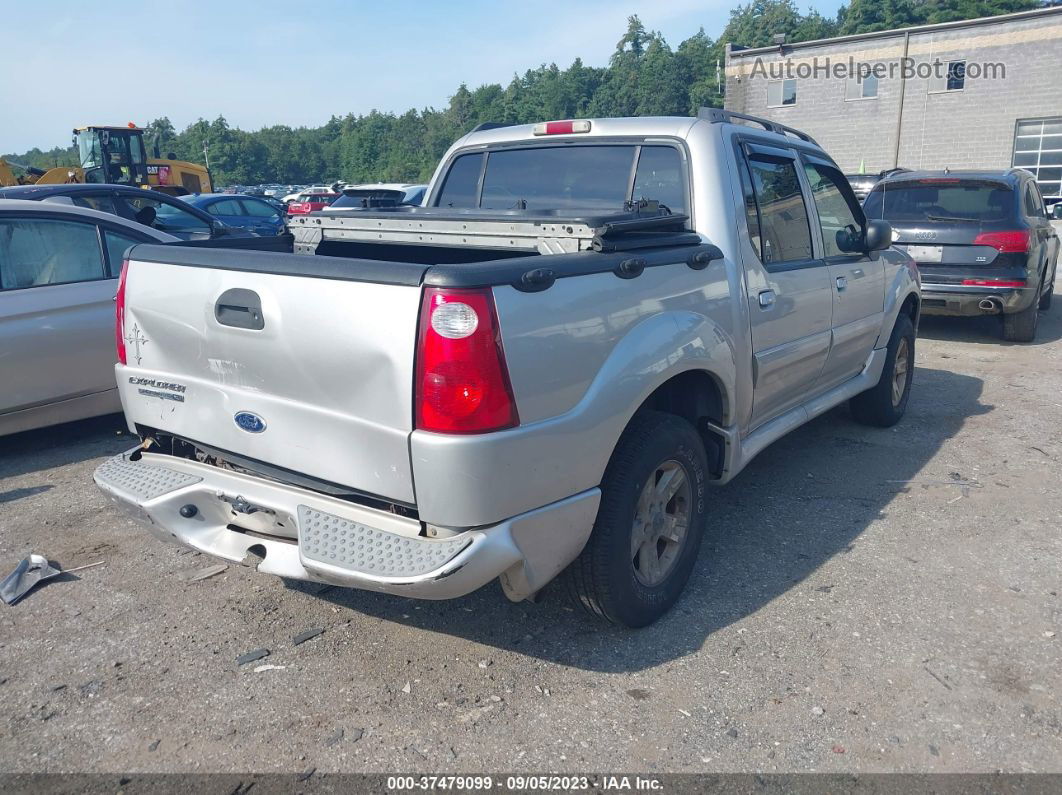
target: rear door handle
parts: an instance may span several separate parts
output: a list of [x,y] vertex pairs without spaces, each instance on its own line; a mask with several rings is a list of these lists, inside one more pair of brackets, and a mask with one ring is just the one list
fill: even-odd
[[758,303],[761,308],[766,309],[774,305],[776,297],[773,290],[767,290],[759,292],[758,296]]
[[847,287],[847,281],[846,277],[842,276],[838,276],[835,280],[836,287],[838,291],[844,291]]

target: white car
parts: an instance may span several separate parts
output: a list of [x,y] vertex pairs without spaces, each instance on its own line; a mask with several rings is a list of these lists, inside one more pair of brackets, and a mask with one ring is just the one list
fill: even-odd
[[302,194],[324,194],[333,192],[332,188],[328,186],[310,186],[286,195],[280,199],[285,203],[289,203],[297,200]]
[[139,243],[171,243],[179,238],[109,213],[54,202],[0,199],[0,358],[9,377],[0,380],[0,435],[121,411],[113,367],[116,360],[115,299],[125,250]]
[[342,195],[325,210],[331,211],[361,207],[390,205],[421,206],[428,185],[423,184],[389,183],[373,183],[371,184],[353,184],[344,186],[341,191]]

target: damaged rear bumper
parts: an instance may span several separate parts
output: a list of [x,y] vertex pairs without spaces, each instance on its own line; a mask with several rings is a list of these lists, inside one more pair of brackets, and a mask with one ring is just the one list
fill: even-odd
[[102,490],[161,539],[180,542],[205,553],[233,562],[256,560],[258,571],[285,577],[426,599],[445,599],[463,596],[499,576],[506,594],[514,601],[529,597],[555,576],[582,550],[595,520],[600,494],[596,488],[490,526],[465,529],[444,538],[423,537],[421,522],[286,484],[172,456],[129,452],[108,460],[95,471],[94,480]]

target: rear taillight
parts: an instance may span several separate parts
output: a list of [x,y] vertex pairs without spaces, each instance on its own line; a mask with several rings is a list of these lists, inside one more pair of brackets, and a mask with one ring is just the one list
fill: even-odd
[[963,286],[1009,287],[1015,287],[1020,288],[1028,286],[1026,280],[998,280],[969,278],[962,281]]
[[127,364],[127,358],[124,327],[125,313],[125,300],[126,284],[129,262],[125,260],[122,265],[115,301],[115,341],[118,361],[122,364]]
[[482,433],[516,426],[519,422],[501,343],[500,329],[491,289],[462,290],[427,287],[422,303],[418,339],[416,381],[416,425],[418,429],[444,433]]
[[1026,253],[1029,247],[1030,239],[1030,230],[1009,230],[996,232],[985,232],[977,235],[974,241],[974,245],[983,245],[990,246],[1002,253]]

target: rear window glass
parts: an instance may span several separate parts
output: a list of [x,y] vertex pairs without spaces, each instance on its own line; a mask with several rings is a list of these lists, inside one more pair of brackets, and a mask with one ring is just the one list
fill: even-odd
[[459,156],[453,163],[447,175],[437,203],[441,207],[464,208],[477,207],[478,183],[481,169],[483,154]]
[[890,221],[954,220],[979,222],[1009,220],[1015,215],[1015,198],[1011,187],[992,182],[958,180],[953,183],[925,182],[906,182],[877,185],[864,202],[864,210],[867,218],[883,218]]
[[[479,175],[483,154],[460,156],[451,167],[436,204],[445,207],[479,207],[498,210],[518,209],[541,210],[568,209],[598,209],[621,210],[631,198],[657,200],[676,213],[686,213],[686,189],[682,159],[678,150],[669,146],[643,146],[640,151],[635,145],[570,145],[493,151],[489,153],[478,203]],[[638,162],[633,186],[630,177],[637,156]]]

